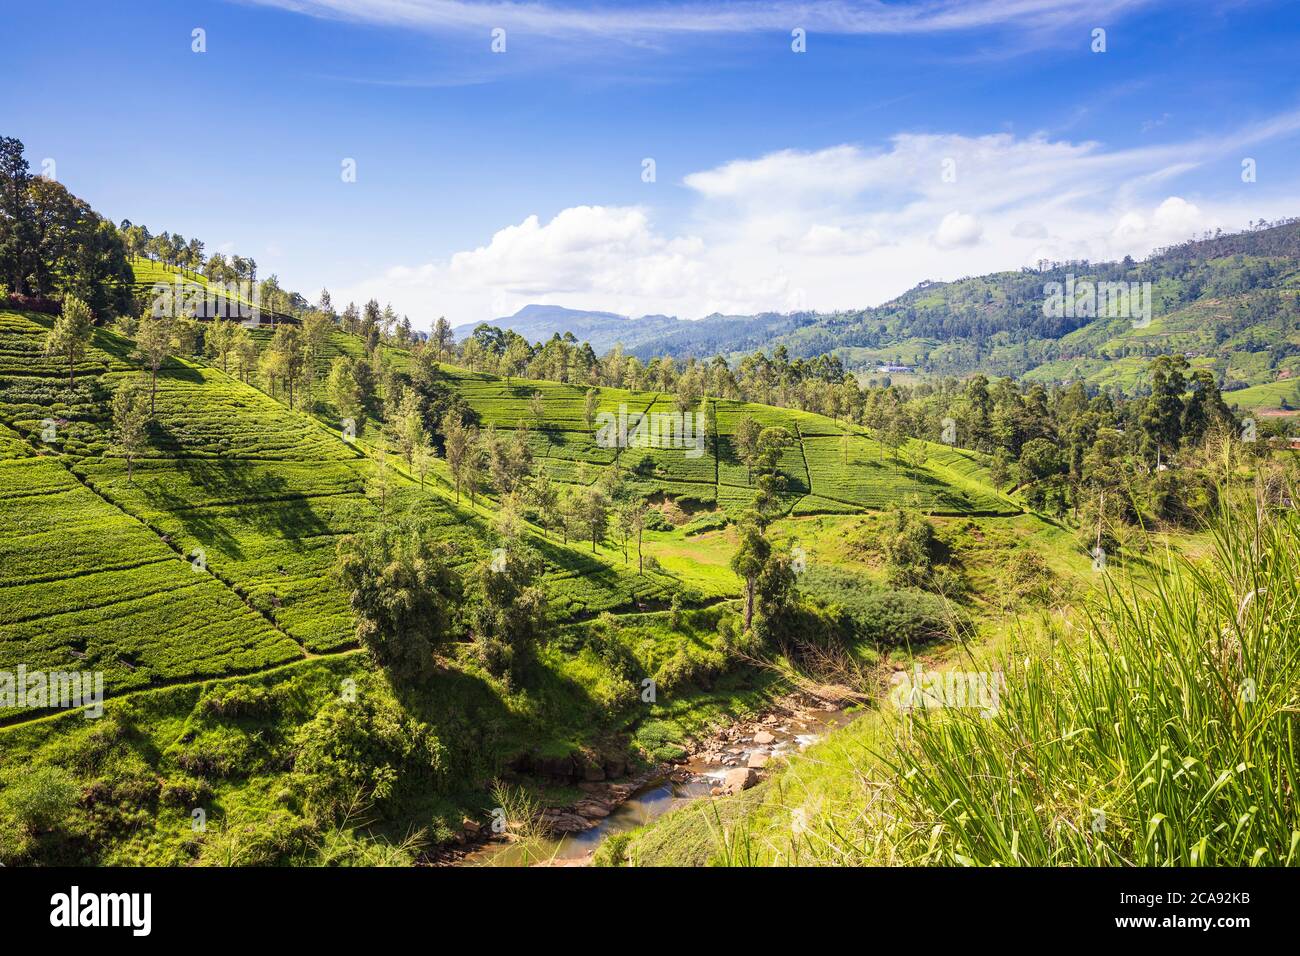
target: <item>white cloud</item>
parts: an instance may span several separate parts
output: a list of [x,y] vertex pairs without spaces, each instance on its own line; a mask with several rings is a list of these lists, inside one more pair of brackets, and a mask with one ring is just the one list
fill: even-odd
[[1046,228],[1042,223],[1033,221],[1022,221],[1015,224],[1011,231],[1011,235],[1018,238],[1028,238],[1039,239],[1048,237]]
[[816,151],[785,150],[694,172],[683,179],[695,201],[682,219],[663,223],[647,207],[576,205],[546,221],[534,214],[499,229],[483,245],[422,266],[396,267],[335,297],[391,299],[421,325],[441,313],[460,323],[506,315],[530,301],[637,314],[661,312],[694,319],[715,311],[734,313],[811,308],[826,311],[875,305],[926,279],[942,280],[1035,264],[1039,259],[1095,261],[1142,255],[1213,228],[1237,228],[1258,217],[1290,214],[1300,205],[1295,181],[1263,194],[1227,176],[1217,195],[1191,194],[1177,187],[1181,175],[1208,162],[1236,157],[1242,143],[1260,141],[1296,128],[1291,115],[1213,139],[1121,150],[1034,136],[900,133],[878,150],[845,143]]
[[947,249],[975,245],[979,240],[983,230],[978,220],[973,216],[955,211],[944,216],[936,232],[934,239],[936,245],[943,249]]
[[814,224],[808,230],[797,245],[798,250],[811,255],[852,255],[862,253],[879,244],[881,236],[873,230],[854,230],[835,225]]
[[514,2],[507,0],[250,0],[254,3],[315,17],[442,33],[488,30],[497,27],[550,36],[599,35],[631,39],[663,35],[769,32],[788,33],[795,24],[813,33],[897,35],[962,31],[993,27],[1015,28],[1030,36],[1082,22],[1092,23],[1113,20],[1128,10],[1146,6],[1153,0],[931,0],[904,5],[868,0],[741,0],[734,2],[682,2],[579,6],[570,3]]

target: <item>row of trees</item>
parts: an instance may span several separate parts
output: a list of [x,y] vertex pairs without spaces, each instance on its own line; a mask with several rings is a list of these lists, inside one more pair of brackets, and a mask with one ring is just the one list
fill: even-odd
[[46,298],[76,297],[96,314],[123,314],[131,308],[131,277],[126,248],[116,227],[54,180],[32,174],[20,140],[0,136],[0,298],[8,294]]

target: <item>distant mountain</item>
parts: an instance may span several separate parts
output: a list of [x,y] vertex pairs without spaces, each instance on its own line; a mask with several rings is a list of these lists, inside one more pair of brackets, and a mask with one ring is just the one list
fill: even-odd
[[556,335],[572,334],[577,340],[589,342],[597,353],[602,353],[621,343],[625,351],[643,359],[664,354],[679,358],[752,350],[762,346],[774,337],[788,334],[817,320],[817,313],[730,315],[715,313],[698,320],[688,320],[658,314],[632,318],[608,312],[571,309],[555,305],[529,304],[513,315],[484,322],[460,325],[454,329],[457,339],[462,341],[483,324],[514,331],[531,342],[545,341]]
[[[792,360],[829,353],[870,377],[879,365],[908,366],[927,376],[983,374],[1021,377],[1049,384],[1079,380],[1132,392],[1144,388],[1146,367],[1156,354],[1184,353],[1194,367],[1211,369],[1230,401],[1244,408],[1300,409],[1300,221],[1292,220],[1204,238],[1157,251],[1143,261],[1055,263],[1043,270],[1023,269],[942,282],[926,282],[880,306],[843,312],[708,316],[694,321],[659,315],[636,318],[533,304],[491,324],[515,330],[534,342],[569,332],[602,353],[620,341],[627,352],[645,360],[656,355],[707,358],[784,347]],[[1079,291],[1089,283],[1121,283],[1137,292],[1150,311],[1144,318],[1069,308],[1053,311],[1044,307],[1052,284]],[[474,327],[457,329],[462,338]]]
[[692,356],[707,358],[717,354],[729,355],[764,348],[776,338],[788,335],[817,321],[820,315],[806,312],[785,314],[768,312],[755,315],[723,315],[716,313],[698,320],[681,323],[628,349],[631,353],[644,360],[654,356],[667,355],[677,358]]
[[637,343],[660,336],[688,322],[671,316],[651,315],[635,319],[609,312],[577,310],[556,305],[528,304],[511,316],[478,323],[466,324],[453,329],[459,341],[465,339],[480,325],[485,324],[514,331],[531,342],[547,341],[558,333],[561,337],[570,332],[577,340],[589,342],[599,354],[621,342],[629,352]]
[[[1290,220],[1237,233],[1202,238],[1157,251],[1143,261],[1054,263],[1045,270],[1022,269],[944,282],[927,282],[878,307],[827,315],[762,343],[765,352],[783,345],[792,359],[834,353],[849,368],[872,374],[879,364],[906,364],[926,375],[1002,374],[1052,384],[1079,380],[1132,392],[1143,389],[1147,365],[1156,354],[1183,353],[1194,367],[1210,369],[1231,402],[1246,408],[1300,408],[1300,221]],[[1135,292],[1148,290],[1149,316],[1107,314],[1105,309],[1051,309],[1049,289],[1060,287],[1082,295],[1091,283],[1123,284]]]

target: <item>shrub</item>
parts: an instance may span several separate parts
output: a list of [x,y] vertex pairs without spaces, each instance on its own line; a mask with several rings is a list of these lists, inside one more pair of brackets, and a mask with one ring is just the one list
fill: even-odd
[[223,686],[219,686],[208,692],[199,703],[199,710],[201,714],[222,717],[269,717],[274,715],[278,709],[280,701],[278,694],[274,690],[248,683],[235,683]]
[[29,834],[57,829],[75,807],[81,791],[70,774],[60,767],[46,766],[35,768],[11,768],[0,779],[0,817],[8,817]]
[[808,570],[800,581],[804,590],[837,618],[850,639],[869,642],[879,647],[916,646],[948,638],[953,631],[955,609],[947,602],[936,595],[915,589],[894,590],[863,582],[860,576],[841,568],[819,565]]
[[413,786],[438,788],[445,780],[447,754],[432,727],[410,716],[392,696],[372,686],[359,693],[354,701],[334,699],[321,709],[313,720],[299,727],[293,738],[298,752],[294,767],[296,782],[304,789],[311,803],[327,817],[336,817],[358,800],[383,802],[392,796],[399,775]]

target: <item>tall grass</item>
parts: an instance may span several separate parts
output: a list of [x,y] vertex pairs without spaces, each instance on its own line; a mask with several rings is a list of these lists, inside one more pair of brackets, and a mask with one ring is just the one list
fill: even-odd
[[1006,684],[997,712],[987,719],[974,710],[918,710],[890,763],[897,776],[895,840],[901,861],[913,863],[1195,865],[1295,864],[1300,840],[1296,738],[1300,709],[1300,540],[1294,515],[1271,518],[1253,512],[1225,514],[1213,529],[1214,557],[1201,563],[1170,556],[1164,570],[1105,589],[1101,600],[1086,610],[1087,639],[1058,643],[1051,653],[1005,654],[1002,663]]
[[[1106,586],[1078,618],[1072,635],[1060,640],[1016,640],[975,668],[1001,670],[1005,681],[995,713],[985,717],[978,708],[917,708],[900,714],[884,703],[872,732],[820,759],[838,766],[827,791],[828,767],[793,767],[776,784],[767,813],[734,828],[716,845],[715,862],[744,865],[759,862],[839,864],[1229,866],[1300,865],[1300,766],[1296,741],[1300,720],[1300,525],[1294,514],[1279,515],[1225,514],[1213,529],[1213,555],[1197,562],[1168,553],[1161,567]],[[805,812],[811,790],[797,778],[818,775],[826,800],[821,812]]]

